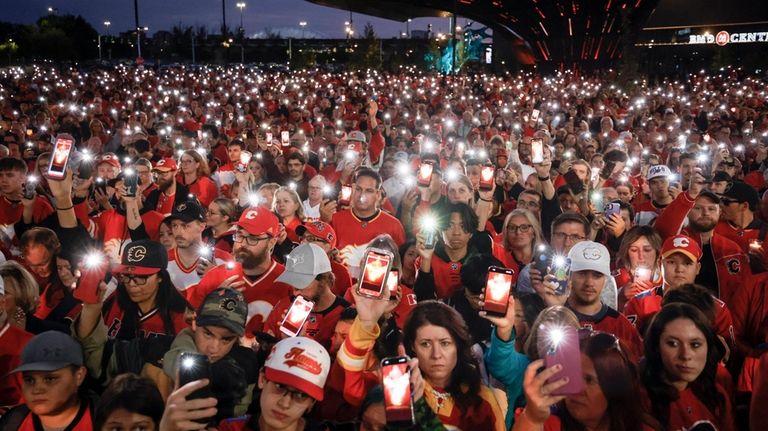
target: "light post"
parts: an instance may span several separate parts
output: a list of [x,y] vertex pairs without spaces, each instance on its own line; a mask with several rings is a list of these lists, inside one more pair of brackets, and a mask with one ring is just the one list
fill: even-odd
[[245,36],[243,22],[243,10],[246,6],[246,2],[238,2],[236,5],[240,12],[240,27],[239,34],[240,32],[241,52],[241,64],[244,64],[244,50]]
[[302,30],[302,39],[305,39],[305,27],[307,26],[307,22],[305,21],[300,21],[299,24]]
[[[99,58],[99,62],[101,63],[103,59],[102,52],[102,37],[100,32],[97,36],[98,36],[98,44]],[[108,32],[108,28],[111,23],[110,21],[104,21],[103,25],[104,24]]]
[[411,17],[410,19],[409,17],[406,22],[406,30],[407,38],[410,38],[410,33],[409,26],[412,21]]
[[[108,20],[103,23],[106,29],[105,30],[105,36],[108,36],[109,34],[109,27],[111,24],[112,23]],[[108,48],[108,57],[110,61],[111,59],[111,48]],[[101,51],[100,53],[100,60],[101,58]]]

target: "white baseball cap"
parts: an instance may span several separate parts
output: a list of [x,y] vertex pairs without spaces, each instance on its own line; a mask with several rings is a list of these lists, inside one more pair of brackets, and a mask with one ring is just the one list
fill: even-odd
[[275,281],[282,282],[300,290],[309,286],[317,275],[332,271],[330,261],[325,251],[316,244],[307,243],[300,245],[294,249],[286,257],[285,271]]
[[647,174],[646,179],[649,180],[656,178],[661,177],[669,178],[672,174],[671,170],[665,165],[660,164],[658,165],[654,165],[650,167]]
[[599,243],[591,241],[582,241],[574,245],[569,252],[568,257],[571,262],[571,272],[590,270],[598,272],[608,276],[611,274],[610,267],[610,256],[609,252],[605,246]]
[[350,131],[346,137],[347,142],[348,141],[358,141],[364,143],[366,142],[366,137],[364,133],[359,131]]
[[282,340],[275,344],[264,365],[266,379],[273,382],[291,386],[303,392],[318,401],[323,401],[324,387],[331,365],[330,356],[324,347],[316,341],[305,337],[290,337]]

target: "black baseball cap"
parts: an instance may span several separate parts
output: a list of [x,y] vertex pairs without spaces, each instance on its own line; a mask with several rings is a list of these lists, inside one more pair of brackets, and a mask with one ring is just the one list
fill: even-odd
[[723,171],[719,171],[715,172],[710,182],[721,182],[725,181],[729,182],[733,179],[732,178],[729,174]]
[[189,200],[178,204],[173,209],[170,215],[166,217],[164,221],[170,221],[177,219],[185,223],[188,223],[196,220],[202,222],[205,220],[205,211],[199,203],[193,200]]
[[122,255],[121,263],[111,272],[140,275],[151,275],[167,268],[168,262],[168,253],[161,243],[150,240],[141,240],[139,241],[131,242],[125,249]]
[[759,202],[759,196],[755,188],[741,181],[733,181],[721,196],[723,201],[732,201],[740,203],[747,202],[750,208],[756,208]]
[[82,367],[84,363],[82,348],[80,344],[69,335],[58,331],[48,331],[39,334],[32,338],[23,349],[21,353],[21,362],[19,366],[12,371],[12,373],[27,371],[55,371],[70,366]]

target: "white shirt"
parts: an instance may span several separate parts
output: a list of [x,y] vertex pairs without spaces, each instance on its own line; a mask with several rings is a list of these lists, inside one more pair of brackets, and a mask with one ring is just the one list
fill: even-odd
[[311,206],[309,199],[302,201],[302,203],[304,210],[305,217],[311,219],[320,219],[320,206],[322,201],[315,206]]

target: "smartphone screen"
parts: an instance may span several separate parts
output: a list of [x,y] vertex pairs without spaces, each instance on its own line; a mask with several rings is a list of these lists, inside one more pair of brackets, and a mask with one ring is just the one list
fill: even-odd
[[554,382],[564,377],[568,377],[569,381],[566,385],[551,392],[552,395],[571,395],[580,393],[583,389],[583,381],[579,343],[578,330],[571,326],[560,326],[546,322],[540,327],[538,337],[538,346],[540,357],[544,358],[546,367],[548,368],[558,364],[562,366],[562,371],[552,376],[547,382]]
[[538,121],[540,115],[540,111],[538,109],[534,109],[532,110],[531,121],[536,122]]
[[347,185],[343,185],[339,194],[338,203],[340,206],[344,206],[349,205],[351,201],[352,187]]
[[555,291],[555,295],[565,295],[567,291],[567,285],[570,274],[571,262],[569,258],[562,256],[555,256],[552,260],[552,264],[549,272],[554,276],[558,285]]
[[383,290],[386,284],[386,276],[389,272],[392,260],[392,255],[384,250],[369,249],[364,258],[364,263],[362,273],[358,287],[358,292],[362,295],[374,298],[379,298],[383,295]]
[[532,163],[539,164],[544,162],[544,158],[543,139],[533,139],[531,142],[531,149]]
[[273,139],[273,134],[270,132],[266,132],[266,138],[265,138],[268,144],[272,144],[271,143]]
[[382,362],[382,384],[384,391],[384,396],[386,420],[387,424],[396,428],[403,426],[415,424],[415,420],[412,402],[412,398],[410,380],[410,371],[407,363],[408,357],[402,357],[385,358]]
[[643,266],[639,266],[633,270],[633,281],[638,282],[645,282],[650,281],[652,276],[652,272],[650,268]]
[[236,168],[238,172],[243,173],[247,172],[248,167],[248,163],[249,163],[252,157],[251,153],[247,151],[242,151],[244,152],[241,152],[239,163],[237,164]]
[[603,194],[598,191],[594,191],[590,193],[590,202],[593,208],[596,213],[600,213],[604,209],[604,205]]
[[288,131],[282,131],[281,134],[281,144],[284,146],[290,146],[290,132]]
[[289,336],[290,337],[294,337],[298,335],[312,310],[314,303],[305,299],[301,296],[297,296],[288,311],[280,326],[280,331]]
[[495,168],[492,166],[482,166],[479,184],[479,189],[487,191],[493,189],[493,184],[495,180],[494,176],[495,174]]
[[386,284],[390,294],[390,300],[396,299],[396,297],[399,285],[399,271],[395,269],[392,269],[387,277]]
[[34,198],[36,192],[37,180],[38,179],[34,176],[29,175],[26,177],[26,181],[24,185],[24,198],[29,200]]
[[429,229],[425,231],[425,243],[424,245],[426,249],[434,249],[437,243],[437,233],[435,229]]
[[426,162],[421,164],[418,174],[417,182],[419,187],[428,187],[431,183],[434,167],[435,166],[431,163]]
[[514,270],[506,268],[491,266],[488,270],[487,280],[484,292],[484,304],[483,308],[488,315],[504,316],[507,311],[509,298],[511,291]]
[[124,179],[124,184],[126,191],[126,197],[135,197],[137,192],[138,186],[138,176],[135,172],[131,170],[130,172],[126,172]]
[[54,151],[49,164],[48,175],[52,178],[60,179],[64,177],[70,155],[73,145],[73,139],[66,137],[59,137],[56,139]]

